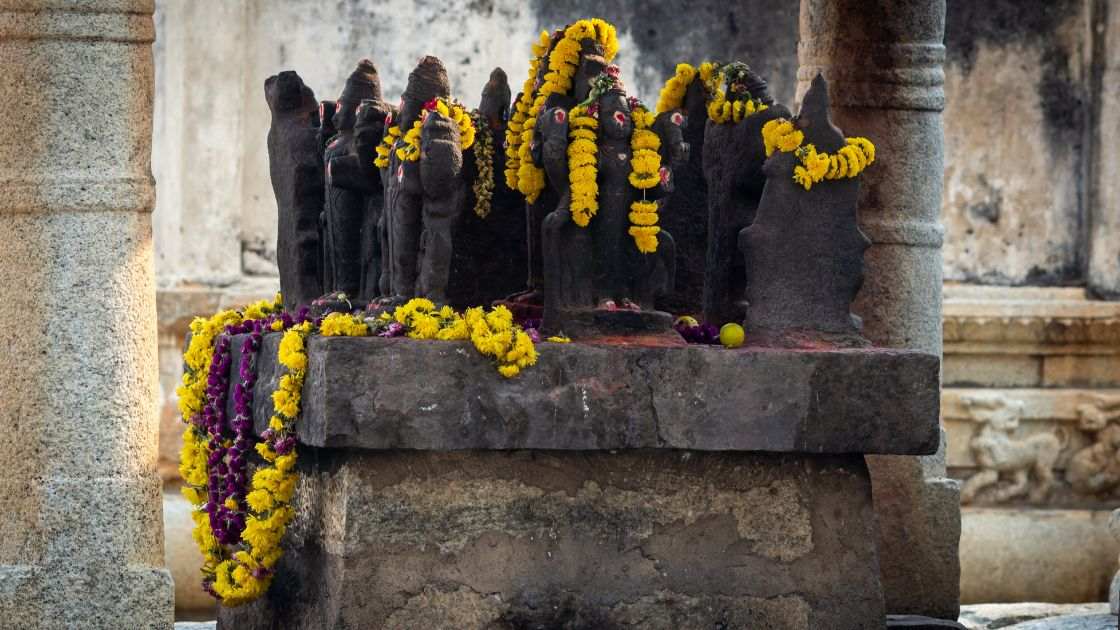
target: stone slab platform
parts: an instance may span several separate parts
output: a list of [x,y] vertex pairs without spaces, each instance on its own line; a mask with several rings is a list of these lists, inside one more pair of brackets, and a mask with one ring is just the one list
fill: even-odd
[[[469,343],[375,338],[314,337],[310,342],[309,363],[298,435],[301,443],[318,447],[433,450],[508,449],[585,450],[658,448],[712,451],[796,452],[815,454],[933,454],[938,446],[939,357],[916,352],[881,349],[807,350],[606,344],[541,344],[539,363],[513,379],[504,379]],[[267,335],[260,353],[254,415],[257,428],[263,432],[271,412],[270,396],[284,370],[276,362],[280,334]]]
[[371,628],[486,630],[556,629],[581,630],[694,630],[764,628],[779,630],[884,628],[884,617],[869,476],[862,456],[812,456],[664,450],[388,452],[303,447],[295,518],[283,545],[287,551],[270,593],[250,606],[220,611],[219,630]]

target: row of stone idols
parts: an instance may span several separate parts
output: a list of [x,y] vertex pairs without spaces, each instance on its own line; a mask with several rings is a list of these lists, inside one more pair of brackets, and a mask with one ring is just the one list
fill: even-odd
[[[839,179],[809,188],[791,175],[807,161],[803,149],[775,151],[763,141],[763,127],[770,121],[789,119],[805,146],[836,155],[846,141],[829,119],[827,85],[817,77],[796,118],[770,97],[765,80],[743,64],[727,64],[737,70],[690,82],[673,108],[652,113],[626,92],[601,38],[590,36],[578,42],[578,63],[566,89],[552,88],[539,98],[533,124],[511,114],[511,90],[501,68],[492,71],[477,109],[467,113],[452,99],[445,65],[430,55],[419,60],[396,107],[383,101],[377,70],[370,60],[360,60],[337,100],[320,102],[294,71],[281,72],[264,82],[272,119],[268,142],[271,176],[279,208],[278,262],[286,308],[339,297],[376,311],[415,296],[458,307],[504,303],[522,318],[542,318],[545,330],[577,336],[669,330],[673,314],[701,314],[710,323],[746,320],[755,338],[767,331],[858,337],[858,322],[849,307],[862,281],[862,253],[869,243],[856,224],[858,178]],[[566,37],[563,30],[543,40],[529,99],[522,92],[512,102],[523,109],[551,79],[547,55]],[[538,172],[545,182],[527,196],[503,176],[513,155],[520,157],[522,180]],[[714,97],[735,100],[734,116],[720,123],[708,116]],[[509,125],[529,141],[508,152]],[[640,179],[638,162],[655,165],[656,181]]]

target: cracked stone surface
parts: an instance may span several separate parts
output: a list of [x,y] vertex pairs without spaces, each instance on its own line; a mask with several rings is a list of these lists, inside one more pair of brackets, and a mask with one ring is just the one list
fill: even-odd
[[862,456],[805,457],[786,455],[666,450],[586,451],[480,451],[440,452],[305,448],[300,460],[301,478],[296,501],[297,514],[284,545],[288,552],[267,598],[242,608],[221,611],[218,628],[451,628],[499,630],[527,628],[609,629],[807,628],[812,627],[882,628],[884,612],[878,575],[869,479]]
[[[933,454],[938,446],[939,358],[918,352],[880,349],[818,350],[573,344],[540,344],[540,362],[514,379],[504,379],[469,343],[370,338],[313,337],[298,436],[302,443],[320,447],[379,449],[540,449],[585,450],[633,448],[667,448],[834,454]],[[255,422],[263,432],[272,410],[270,396],[284,370],[275,361],[280,334],[267,335],[259,359],[260,373],[255,393]]]

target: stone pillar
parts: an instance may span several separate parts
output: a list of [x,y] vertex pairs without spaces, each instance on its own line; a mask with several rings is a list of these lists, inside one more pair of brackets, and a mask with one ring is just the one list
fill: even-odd
[[1120,230],[1120,150],[1113,139],[1120,122],[1120,96],[1114,88],[1120,78],[1120,9],[1102,3],[1093,5],[1104,10],[1096,10],[1093,16],[1093,36],[1092,91],[1094,104],[1092,138],[1090,153],[1091,169],[1088,215],[1088,260],[1087,279],[1090,290],[1104,299],[1120,300],[1120,239],[1116,238]]
[[6,116],[0,131],[0,349],[0,422],[5,434],[0,447],[0,625],[12,628],[169,628],[173,621],[172,582],[163,566],[160,482],[156,475],[157,421],[156,320],[151,223],[154,192],[151,171],[153,1],[149,0],[0,0],[0,107]]
[[[818,71],[828,79],[835,123],[847,134],[871,137],[878,149],[878,162],[864,174],[860,205],[861,227],[874,243],[866,254],[866,279],[853,310],[863,318],[866,335],[878,345],[941,353],[942,229],[939,222],[943,169],[943,132],[941,114],[944,104],[944,0],[801,0],[798,92],[803,94]],[[944,444],[938,455],[925,458],[869,456],[880,535],[880,564],[888,613],[908,613],[955,619],[959,611],[959,560],[957,554],[960,531],[959,491],[956,482],[945,478]]]

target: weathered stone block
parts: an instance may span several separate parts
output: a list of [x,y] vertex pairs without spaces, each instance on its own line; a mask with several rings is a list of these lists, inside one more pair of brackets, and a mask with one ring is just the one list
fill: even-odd
[[882,628],[884,616],[879,580],[870,483],[862,458],[645,450],[610,452],[476,451],[452,453],[307,449],[302,457],[297,517],[284,544],[288,551],[269,595],[250,606],[220,611],[219,628],[559,628]]
[[[312,446],[382,449],[541,449],[586,450],[630,448],[665,448],[842,454],[856,453],[932,454],[938,446],[938,357],[917,352],[879,349],[799,351],[755,348],[667,347],[543,343],[538,364],[515,379],[504,379],[466,342],[419,342],[408,339],[317,337],[312,339],[298,438]],[[272,411],[270,396],[284,370],[275,361],[280,334],[266,335],[260,356],[255,415],[258,430],[264,431]]]

